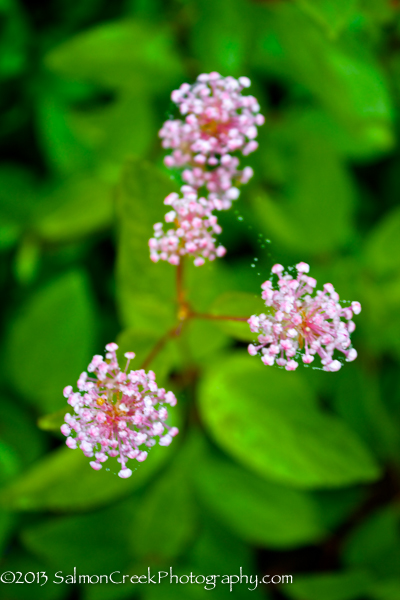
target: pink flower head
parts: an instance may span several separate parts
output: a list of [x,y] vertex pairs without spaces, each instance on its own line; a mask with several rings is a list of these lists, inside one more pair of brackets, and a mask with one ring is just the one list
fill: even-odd
[[221,228],[217,222],[217,217],[210,212],[218,205],[218,201],[209,201],[204,198],[198,198],[195,190],[189,186],[182,186],[182,198],[176,193],[172,193],[164,200],[165,204],[171,206],[172,210],[166,214],[165,221],[175,226],[164,233],[162,223],[154,224],[154,237],[149,240],[150,254],[151,261],[165,260],[174,265],[179,264],[181,256],[190,255],[194,257],[194,264],[199,267],[205,263],[205,259],[213,260],[224,255],[226,251],[223,246],[216,246],[216,241],[213,235],[221,233]]
[[272,272],[279,277],[277,289],[269,279],[262,284],[262,296],[266,306],[271,308],[271,314],[253,315],[248,321],[252,332],[258,333],[259,345],[250,345],[248,350],[251,355],[255,355],[261,350],[262,362],[267,365],[285,366],[286,370],[295,370],[299,364],[293,359],[301,357],[305,364],[313,363],[316,353],[320,356],[324,371],[338,371],[342,363],[332,357],[335,350],[342,352],[348,361],[356,360],[357,352],[351,346],[350,335],[356,327],[352,320],[353,314],[359,314],[361,306],[357,301],[346,307],[342,307],[339,302],[339,296],[331,284],[325,284],[323,290],[314,292],[317,282],[306,274],[310,271],[307,263],[298,263],[297,268],[298,274],[296,279],[284,271],[283,265],[273,265]]
[[264,118],[259,112],[260,108],[256,99],[252,95],[242,96],[242,90],[250,86],[250,80],[246,77],[241,77],[237,80],[232,77],[222,77],[219,73],[201,74],[194,85],[182,84],[179,89],[172,92],[171,97],[184,119],[167,120],[159,133],[164,148],[172,149],[172,154],[166,157],[165,164],[169,167],[187,167],[183,174],[184,181],[197,189],[205,185],[209,193],[216,194],[223,203],[222,208],[229,208],[231,201],[237,198],[239,194],[236,185],[247,182],[252,177],[252,170],[248,168],[242,171],[238,171],[239,160],[230,154],[239,151],[245,156],[257,149],[257,126],[264,124]]
[[129,361],[134,357],[134,353],[126,353],[127,363],[125,370],[121,372],[116,355],[117,345],[113,343],[106,346],[107,353],[105,359],[99,355],[94,356],[88,367],[88,372],[93,374],[91,378],[85,371],[78,380],[78,392],[73,392],[71,385],[64,388],[64,394],[74,410],[74,415],[67,413],[60,431],[67,437],[66,444],[71,449],[80,448],[87,457],[94,458],[89,464],[98,471],[109,456],[117,457],[122,469],[118,473],[121,478],[128,478],[133,472],[125,465],[130,458],[141,462],[146,459],[148,453],[146,449],[156,444],[156,437],[160,445],[168,445],[179,430],[175,427],[169,427],[165,422],[168,416],[164,403],[174,406],[177,402],[174,394],[157,387],[153,371],[147,373],[142,369],[128,372]]

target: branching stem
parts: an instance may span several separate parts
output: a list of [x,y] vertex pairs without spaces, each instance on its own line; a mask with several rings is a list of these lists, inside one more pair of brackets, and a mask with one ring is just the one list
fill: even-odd
[[241,317],[209,314],[203,313],[198,313],[192,309],[186,299],[186,294],[184,284],[184,257],[182,257],[177,267],[176,278],[176,290],[177,310],[178,324],[164,334],[150,352],[144,361],[141,368],[144,369],[148,368],[150,364],[163,349],[167,342],[171,339],[180,335],[185,323],[191,319],[197,318],[197,319],[233,321],[238,322],[246,322],[249,317]]

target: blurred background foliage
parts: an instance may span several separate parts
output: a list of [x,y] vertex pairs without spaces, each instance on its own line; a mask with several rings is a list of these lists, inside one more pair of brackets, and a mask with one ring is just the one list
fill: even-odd
[[[400,3],[396,0],[92,0],[72,3],[62,0],[0,0],[0,228],[2,317],[0,432],[0,571],[55,571],[89,573],[142,573],[147,568],[204,574],[236,574],[241,565],[247,574],[293,574],[294,583],[250,592],[256,597],[296,600],[398,600],[400,596],[400,208],[399,106],[400,102]],[[213,69],[232,76],[248,75],[266,118],[258,151],[242,162],[253,166],[255,175],[231,210],[220,215],[227,258],[188,272],[187,293],[198,311],[244,315],[260,310],[259,289],[275,262],[291,265],[305,259],[320,284],[331,280],[344,300],[359,300],[363,307],[353,339],[360,357],[335,375],[306,367],[293,374],[266,367],[245,353],[250,332],[241,324],[192,321],[178,341],[171,341],[153,363],[159,384],[174,390],[180,400],[173,417],[182,430],[170,448],[155,448],[128,480],[120,480],[111,469],[93,472],[83,454],[66,449],[57,428],[66,403],[61,389],[75,382],[93,354],[115,339],[123,351],[135,350],[139,364],[175,320],[174,267],[149,262],[147,244],[154,222],[164,218],[163,198],[179,186],[179,175],[165,171],[157,131],[174,112],[169,93],[183,82]],[[231,596],[226,585],[208,593],[200,586],[48,585],[2,585],[2,599],[103,600],[136,597],[151,600]],[[244,585],[233,590],[237,598],[250,594]]]

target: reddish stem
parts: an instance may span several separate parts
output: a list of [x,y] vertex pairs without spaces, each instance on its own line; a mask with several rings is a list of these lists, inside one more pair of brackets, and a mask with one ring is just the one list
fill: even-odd
[[165,334],[160,339],[152,349],[140,367],[145,370],[155,358],[164,347],[168,341],[174,337],[179,335],[181,331],[183,323],[179,323],[179,324],[175,326]]
[[184,272],[184,257],[181,257],[179,264],[177,266],[176,284],[177,290],[177,299],[179,307],[185,304],[185,294],[183,282]]
[[250,317],[237,317],[233,316],[215,315],[199,313],[191,312],[190,317],[202,319],[217,320],[224,320],[242,322],[247,322],[249,318]]

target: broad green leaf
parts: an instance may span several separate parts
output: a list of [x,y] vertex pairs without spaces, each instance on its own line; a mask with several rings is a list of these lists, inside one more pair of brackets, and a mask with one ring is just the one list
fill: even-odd
[[80,271],[65,274],[34,294],[16,317],[13,326],[8,335],[5,359],[9,378],[17,390],[32,404],[44,412],[51,412],[65,405],[65,400],[62,395],[62,390],[66,385],[73,384],[89,362],[93,348],[93,333],[95,326],[92,297],[86,279]]
[[108,574],[115,570],[122,569],[128,564],[130,559],[129,534],[132,525],[135,509],[135,499],[129,500],[90,514],[61,517],[47,519],[23,529],[21,535],[22,542],[27,550],[53,567],[55,571],[61,569],[64,574],[71,572],[77,565],[78,574],[85,573]]
[[395,578],[399,576],[400,562],[400,538],[399,529],[400,515],[397,507],[387,506],[375,512],[360,524],[347,539],[343,549],[342,559],[347,566],[354,568],[363,568],[380,578]]
[[368,450],[346,424],[336,417],[318,408],[311,392],[305,385],[299,373],[291,373],[275,368],[265,367],[257,357],[233,356],[218,364],[207,374],[200,390],[200,406],[205,424],[217,442],[228,452],[246,466],[266,478],[297,487],[304,488],[335,487],[375,480],[379,475],[379,469]]
[[135,89],[137,93],[149,90],[171,89],[180,78],[182,73],[182,67],[173,47],[172,36],[165,27],[159,27],[143,22],[127,19],[103,23],[80,33],[54,48],[44,57],[45,66],[52,71],[74,79],[82,79],[113,87]]
[[400,437],[398,426],[386,406],[380,392],[378,378],[372,373],[367,372],[358,365],[352,371],[344,370],[338,374],[338,385],[335,395],[334,405],[337,411],[360,436],[369,448],[373,449],[383,459],[389,459],[396,460],[399,454],[400,446]]
[[91,156],[84,144],[78,140],[71,127],[69,120],[68,102],[50,85],[45,82],[40,87],[40,92],[36,101],[36,118],[38,133],[38,142],[48,164],[54,171],[62,176],[68,176],[82,169],[88,169],[91,165]]
[[21,467],[20,461],[16,455],[12,447],[0,440],[0,486],[2,486],[9,480],[15,477],[16,474],[20,471]]
[[17,281],[24,285],[32,282],[36,278],[39,268],[41,256],[41,250],[37,239],[28,235],[23,238],[16,253],[14,261],[14,273]]
[[196,509],[188,475],[188,460],[185,456],[165,472],[148,490],[144,496],[136,514],[136,517],[131,530],[131,544],[136,556],[141,558],[148,563],[163,564],[167,559],[171,560],[182,553],[195,533],[196,525]]
[[66,242],[80,238],[94,232],[105,228],[110,225],[113,216],[112,197],[112,188],[92,173],[86,173],[71,176],[47,190],[46,197],[52,208],[33,225],[38,236],[47,242]]
[[145,155],[153,145],[157,135],[157,129],[154,123],[154,114],[149,98],[145,96],[139,96],[135,93],[125,92],[118,94],[114,100],[105,106],[89,110],[70,110],[67,117],[70,127],[76,138],[87,150],[92,158],[92,162],[102,178],[113,183],[118,181],[121,171],[121,167],[128,156],[135,155]]
[[400,578],[391,578],[377,583],[370,589],[368,597],[372,600],[397,600],[400,596]]
[[367,572],[360,570],[350,570],[348,571],[325,573],[318,573],[311,575],[294,575],[292,584],[285,587],[285,594],[289,598],[296,600],[359,600],[368,593],[374,580]]
[[206,0],[197,0],[196,5],[198,16],[194,25],[190,40],[194,53],[201,61],[205,72],[219,70],[225,75],[241,76],[244,72],[244,66],[251,40],[251,20],[252,6],[242,0],[219,0],[219,2],[210,2]]
[[358,4],[358,0],[297,0],[297,3],[301,10],[310,17],[328,33],[329,37],[334,38],[347,26],[351,19],[355,17],[357,13]]
[[386,215],[382,219],[373,230],[369,236],[366,243],[366,263],[371,270],[376,274],[380,276],[385,276],[390,275],[399,270],[400,264],[400,208],[396,207]]
[[59,410],[52,413],[41,416],[38,420],[37,427],[44,431],[48,431],[59,432],[61,436],[60,430],[61,426],[65,423],[65,416],[70,410],[69,405],[66,405],[65,408]]
[[[210,313],[216,316],[225,316],[242,317],[250,318],[250,315],[264,313],[268,311],[260,295],[251,294],[243,292],[225,292],[216,299],[211,308]],[[251,332],[247,321],[244,322],[224,320],[215,320],[214,322],[221,330],[235,338],[245,341],[254,341],[257,336]]]
[[38,459],[47,449],[46,437],[37,429],[35,420],[26,407],[16,403],[14,399],[2,395],[0,405],[0,439],[10,447],[18,462],[22,466],[29,465]]
[[153,236],[153,225],[163,220],[166,211],[163,202],[165,197],[175,189],[174,183],[156,167],[144,161],[138,159],[129,161],[126,166],[117,193],[117,201],[120,232],[118,247],[118,263],[117,267],[119,307],[124,324],[129,327],[153,329],[161,336],[178,321],[174,318],[175,309],[174,292],[176,268],[164,261],[154,264],[149,259],[148,239]]
[[232,462],[213,455],[208,451],[200,459],[196,469],[195,476],[198,492],[203,500],[223,523],[246,542],[256,546],[265,546],[271,548],[289,548],[316,541],[324,534],[320,521],[317,506],[308,494],[260,478]]
[[334,149],[325,140],[314,133],[310,132],[305,139],[291,139],[281,148],[287,171],[286,181],[279,199],[270,198],[263,193],[255,196],[252,203],[255,212],[268,235],[292,251],[306,253],[314,253],[316,248],[321,252],[328,252],[344,245],[352,235],[351,220],[354,203],[354,191],[352,183],[344,165]]
[[141,487],[161,466],[170,456],[171,448],[163,448],[157,446],[151,450],[145,462],[133,467],[133,475],[125,481],[117,476],[120,466],[115,459],[109,459],[100,471],[94,471],[89,464],[89,460],[79,449],[71,450],[66,447],[59,448],[48,455],[28,470],[18,479],[0,492],[0,507],[20,511],[37,511],[50,510],[67,512],[81,510],[87,510],[107,504],[111,501],[124,497],[134,490]]
[[259,29],[252,57],[253,64],[284,80],[287,85],[292,85],[294,91],[310,97],[309,101],[318,103],[348,130],[348,135],[359,139],[362,156],[374,155],[392,148],[394,143],[392,128],[393,110],[387,82],[382,70],[365,39],[362,31],[353,30],[349,36],[344,36],[333,43],[293,3],[286,3],[274,11],[263,11],[264,18],[259,20]]
[[0,169],[0,214],[2,227],[6,224],[13,225],[21,228],[27,225],[41,207],[40,196],[40,187],[31,171],[16,164],[10,163],[3,163]]
[[175,339],[175,344],[181,359],[181,365],[186,365],[193,368],[197,365],[208,365],[213,363],[220,351],[228,346],[230,341],[226,334],[217,327],[215,322],[201,319],[192,319],[185,324],[181,335]]

